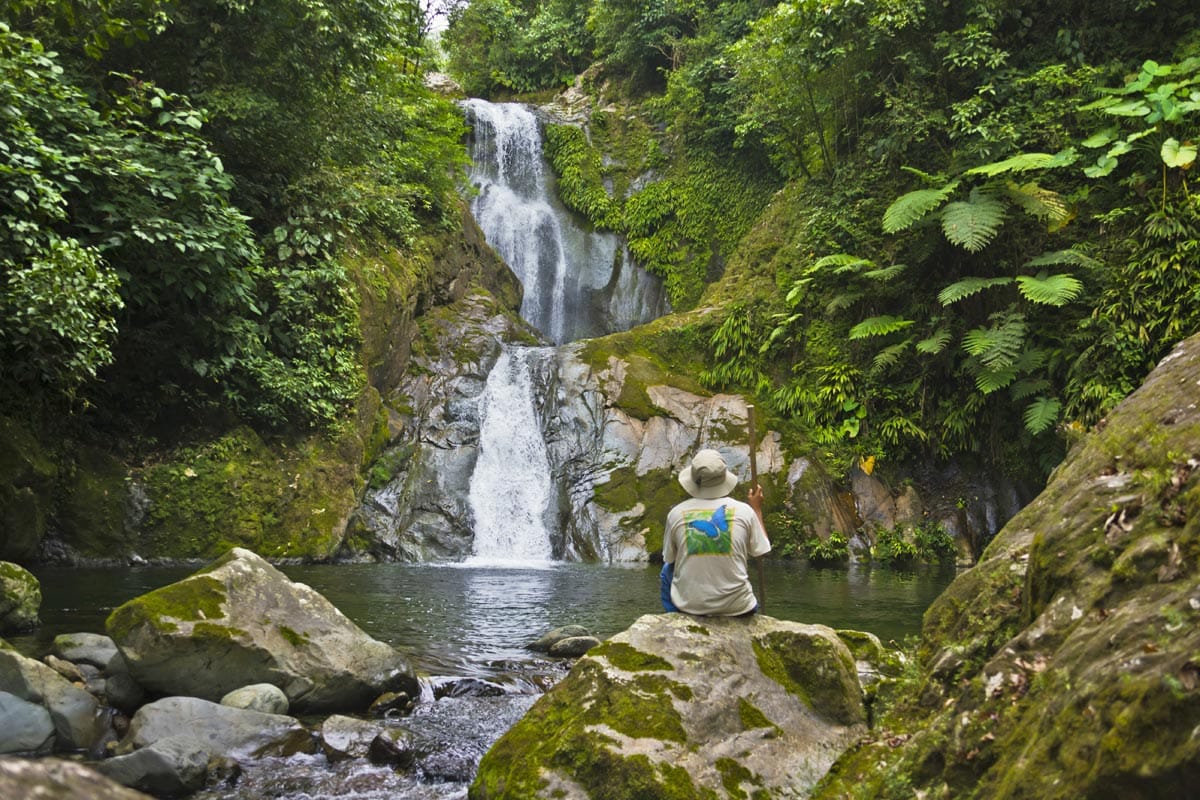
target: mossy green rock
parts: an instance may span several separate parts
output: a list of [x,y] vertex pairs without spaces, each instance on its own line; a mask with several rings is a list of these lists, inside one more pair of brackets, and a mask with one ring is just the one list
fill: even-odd
[[624,799],[759,798],[805,795],[840,753],[865,730],[865,714],[852,655],[831,629],[758,616],[748,619],[696,618],[681,614],[645,615],[624,632],[593,649],[485,754],[469,794],[472,800],[550,798],[620,798]]
[[36,627],[39,622],[38,614],[42,599],[40,585],[36,577],[23,568],[16,564],[0,561],[0,633],[23,631]]
[[317,592],[303,584],[294,583],[256,554],[238,547],[208,567],[180,581],[141,596],[117,608],[106,621],[107,630],[128,663],[130,674],[147,689],[162,694],[195,696],[216,702],[233,689],[256,683],[271,683],[284,691],[294,712],[360,710],[384,691],[404,691],[415,698],[420,690],[410,665],[394,649],[369,637]]
[[977,566],[961,575],[926,612],[918,654],[921,671],[881,714],[875,737],[839,762],[815,797],[928,798],[1158,798],[1190,796],[1200,779],[1200,555],[1200,336],[1180,344],[1133,394],[1071,452],[1043,492],[998,534]]

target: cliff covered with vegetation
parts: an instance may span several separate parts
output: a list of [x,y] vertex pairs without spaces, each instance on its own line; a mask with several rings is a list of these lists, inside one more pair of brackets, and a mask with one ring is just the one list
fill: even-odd
[[481,0],[455,6],[444,41],[450,67],[468,92],[496,97],[558,98],[549,105],[584,128],[549,125],[546,145],[566,202],[598,226],[623,233],[639,261],[665,278],[675,308],[717,307],[700,376],[710,388],[751,394],[801,449],[824,454],[837,472],[864,461],[881,467],[969,456],[1039,483],[1077,437],[1131,391],[1172,344],[1197,329],[1198,196],[1189,184],[1200,112],[1200,65],[1194,8],[1182,2],[1031,3],[1012,0],[949,5],[916,1],[631,3],[624,0]]

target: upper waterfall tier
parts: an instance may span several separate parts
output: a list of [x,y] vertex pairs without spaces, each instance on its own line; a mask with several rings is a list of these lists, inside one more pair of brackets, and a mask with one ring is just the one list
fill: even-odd
[[557,345],[627,329],[660,316],[668,310],[661,281],[633,263],[617,234],[587,230],[558,200],[554,176],[543,156],[541,125],[532,111],[524,105],[471,99],[462,103],[472,129],[470,182],[478,191],[471,200],[471,210],[488,241],[520,279],[525,289],[521,315]]

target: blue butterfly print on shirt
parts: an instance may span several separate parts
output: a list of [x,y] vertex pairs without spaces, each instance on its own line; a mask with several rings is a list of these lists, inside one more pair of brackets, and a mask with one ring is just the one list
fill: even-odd
[[721,533],[728,531],[728,523],[726,515],[726,506],[722,504],[713,514],[710,520],[692,520],[687,523],[688,527],[693,528],[703,533],[710,538],[718,538]]

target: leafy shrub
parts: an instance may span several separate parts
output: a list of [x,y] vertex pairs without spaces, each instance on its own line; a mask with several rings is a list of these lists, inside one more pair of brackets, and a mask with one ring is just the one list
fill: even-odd
[[803,545],[804,552],[809,561],[818,564],[829,564],[843,562],[849,558],[849,546],[847,537],[839,531],[831,531],[828,539],[824,540],[816,536],[809,539]]

